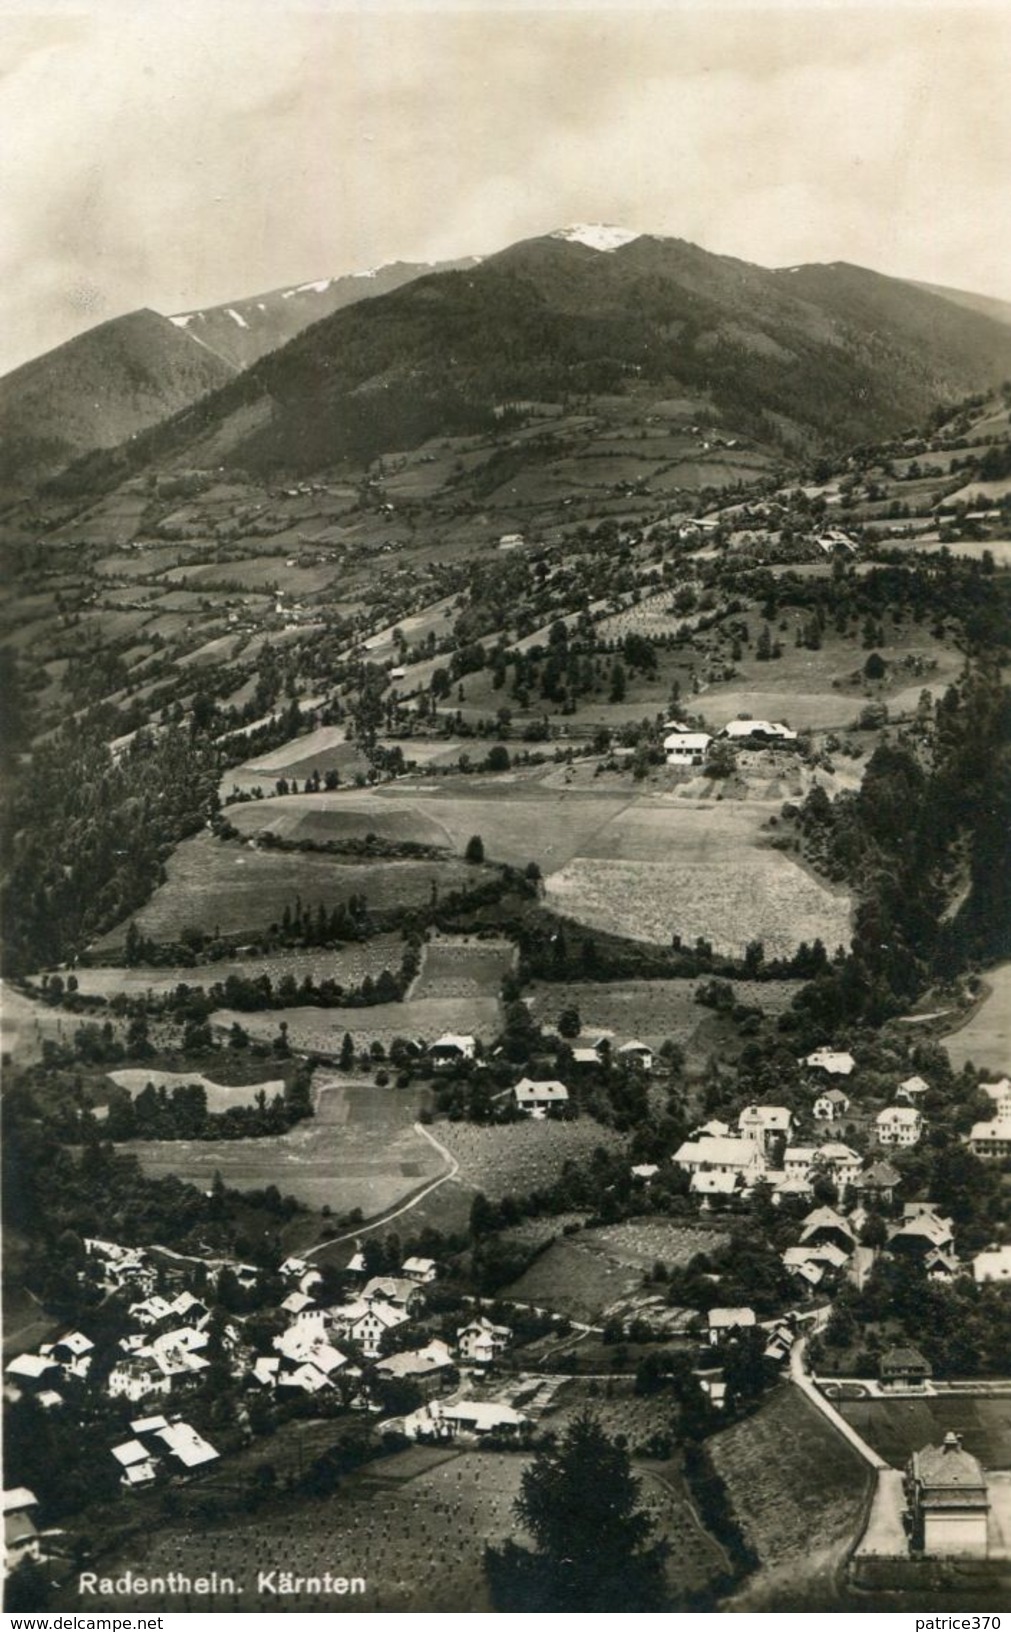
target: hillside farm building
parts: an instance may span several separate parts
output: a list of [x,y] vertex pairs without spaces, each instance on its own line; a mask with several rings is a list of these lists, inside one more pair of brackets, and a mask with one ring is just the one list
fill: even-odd
[[709,734],[700,732],[677,732],[665,737],[664,746],[667,766],[681,767],[703,766],[712,739]]

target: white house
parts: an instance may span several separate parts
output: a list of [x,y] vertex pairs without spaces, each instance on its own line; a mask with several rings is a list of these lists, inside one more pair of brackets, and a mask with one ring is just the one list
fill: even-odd
[[413,1256],[406,1259],[401,1267],[401,1277],[413,1281],[418,1284],[427,1284],[432,1282],[436,1279],[438,1271],[436,1261],[428,1258]]
[[772,1139],[780,1135],[788,1138],[792,1123],[792,1114],[788,1108],[781,1106],[749,1105],[740,1114],[738,1121],[739,1132],[742,1138],[751,1141],[765,1149]]
[[518,1110],[537,1119],[543,1119],[553,1111],[558,1111],[569,1103],[569,1093],[567,1087],[559,1081],[533,1081],[524,1077],[513,1089],[513,1099]]
[[1000,1159],[1011,1155],[1011,1101],[998,1103],[995,1117],[991,1121],[974,1123],[969,1135],[969,1144],[974,1154],[983,1159]]
[[731,1330],[752,1328],[757,1324],[755,1312],[751,1307],[726,1307],[714,1308],[709,1311],[707,1319],[709,1342],[716,1345]]
[[636,1038],[620,1046],[616,1052],[616,1057],[625,1064],[647,1072],[652,1071],[654,1062],[654,1051]]
[[702,1197],[704,1206],[713,1198],[727,1199],[743,1192],[743,1179],[739,1173],[718,1171],[694,1171],[690,1181],[690,1193]]
[[860,1156],[844,1143],[837,1141],[828,1141],[816,1148],[815,1155],[815,1168],[824,1171],[838,1186],[843,1187],[853,1183],[861,1171],[863,1165]]
[[457,1344],[461,1359],[468,1362],[484,1365],[491,1364],[505,1349],[512,1335],[510,1328],[495,1325],[482,1315],[457,1331]]
[[701,1172],[725,1173],[738,1176],[747,1184],[753,1184],[763,1176],[765,1165],[763,1153],[753,1141],[729,1136],[723,1137],[703,1135],[684,1142],[673,1156],[674,1164],[690,1174]]
[[882,1110],[875,1119],[876,1133],[879,1144],[883,1146],[909,1147],[918,1143],[922,1129],[922,1118],[920,1113],[913,1105],[899,1105],[895,1104]]
[[1011,1282],[1011,1245],[990,1247],[980,1252],[972,1261],[973,1276],[977,1284]]
[[781,723],[758,719],[746,719],[738,718],[727,723],[721,732],[722,736],[732,741],[752,738],[758,741],[777,743],[797,742],[797,733]]
[[337,1330],[345,1338],[358,1344],[368,1358],[378,1357],[382,1333],[410,1319],[406,1312],[378,1299],[367,1300],[361,1299],[333,1311],[332,1319]]
[[683,731],[672,733],[666,737],[663,744],[667,765],[673,767],[694,767],[704,765],[706,757],[712,738],[708,733]]
[[915,1075],[904,1080],[896,1090],[895,1101],[918,1107],[922,1105],[923,1098],[930,1090],[930,1086],[921,1076]]
[[849,1077],[856,1068],[856,1061],[850,1053],[823,1047],[815,1050],[802,1061],[809,1069],[823,1072],[827,1075]]
[[815,1099],[811,1110],[816,1120],[834,1121],[846,1115],[851,1103],[849,1098],[840,1088],[834,1087],[821,1092]]
[[476,1039],[470,1035],[446,1033],[436,1040],[429,1049],[429,1059],[435,1069],[446,1069],[458,1064],[474,1060],[476,1053]]
[[110,1398],[124,1398],[132,1403],[138,1403],[151,1395],[169,1395],[172,1387],[172,1376],[159,1368],[151,1358],[145,1359],[134,1357],[116,1363],[109,1373],[107,1387]]

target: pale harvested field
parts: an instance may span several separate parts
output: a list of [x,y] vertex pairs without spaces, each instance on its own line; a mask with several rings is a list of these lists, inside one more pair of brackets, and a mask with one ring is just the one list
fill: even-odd
[[374,1040],[387,1048],[395,1038],[433,1043],[443,1032],[471,1034],[487,1043],[502,1028],[498,999],[481,996],[460,998],[425,998],[408,1002],[344,1008],[305,1005],[250,1014],[228,1009],[214,1011],[211,1024],[226,1030],[236,1021],[253,1037],[266,1041],[276,1037],[281,1022],[287,1022],[289,1045],[296,1051],[331,1053],[339,1051],[345,1032],[350,1033],[357,1050],[367,1049]]
[[217,1114],[231,1109],[254,1106],[260,1093],[265,1094],[268,1105],[275,1097],[284,1095],[285,1087],[284,1079],[280,1078],[243,1085],[221,1085],[199,1072],[174,1072],[141,1068],[123,1068],[108,1073],[111,1080],[128,1091],[134,1099],[150,1084],[157,1088],[164,1086],[171,1093],[177,1087],[196,1084],[205,1088],[208,1113]]
[[990,994],[979,1007],[967,1024],[942,1040],[956,1072],[969,1062],[998,1076],[1011,1072],[1011,961],[987,971],[983,978],[991,989]]
[[719,953],[739,954],[750,940],[762,940],[768,956],[789,956],[800,942],[820,938],[830,951],[850,940],[850,903],[847,895],[830,890],[783,853],[761,846],[759,830],[768,808],[735,802],[715,805],[655,802],[629,810],[546,882],[547,901],[558,911],[592,926],[656,944],[669,944],[675,932],[687,943],[704,936]]
[[[491,776],[449,777],[424,785],[405,780],[372,792],[357,790],[269,800],[229,807],[228,818],[244,831],[261,828],[276,819],[285,823],[311,812],[315,840],[382,831],[396,816],[395,836],[404,841],[442,844],[461,854],[472,835],[481,835],[488,860],[523,865],[534,859],[545,872],[561,866],[636,799],[630,789],[584,792],[549,787],[517,772]],[[403,742],[405,755],[422,745]]]

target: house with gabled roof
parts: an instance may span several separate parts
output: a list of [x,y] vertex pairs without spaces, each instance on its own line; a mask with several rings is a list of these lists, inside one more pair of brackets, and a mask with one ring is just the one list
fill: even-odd
[[902,1082],[895,1091],[896,1102],[921,1107],[924,1097],[930,1090],[930,1086],[920,1075],[913,1075]]
[[833,1121],[840,1119],[846,1115],[850,1107],[850,1099],[838,1086],[823,1090],[815,1099],[812,1108],[812,1115],[816,1120]]
[[893,1201],[895,1189],[901,1182],[901,1175],[893,1165],[885,1159],[874,1163],[854,1179],[854,1186],[858,1192],[872,1202],[876,1201],[889,1205]]
[[569,1100],[569,1089],[560,1081],[534,1081],[524,1077],[512,1090],[513,1101],[517,1110],[536,1119],[543,1119],[552,1114],[557,1114],[567,1107]]
[[954,1237],[952,1220],[942,1218],[931,1211],[925,1210],[918,1213],[907,1213],[903,1220],[889,1231],[888,1250],[891,1254],[901,1253],[925,1258],[931,1250],[936,1249],[946,1253],[953,1251]]
[[999,1160],[1011,1155],[1011,1100],[1002,1100],[997,1103],[995,1116],[991,1120],[974,1124],[968,1137],[968,1142],[973,1154],[984,1160]]
[[616,1052],[616,1057],[621,1063],[646,1072],[652,1071],[654,1063],[654,1051],[647,1045],[636,1039],[632,1039],[619,1047]]
[[493,1363],[506,1348],[512,1336],[511,1328],[494,1324],[484,1315],[477,1317],[457,1332],[457,1347],[462,1360],[473,1364],[486,1365]]
[[733,1331],[750,1329],[758,1323],[754,1310],[748,1306],[736,1307],[717,1307],[708,1311],[707,1320],[708,1337],[711,1344],[715,1345]]
[[900,1346],[888,1350],[881,1355],[879,1363],[879,1376],[882,1389],[891,1392],[923,1392],[932,1374],[930,1362],[916,1349],[910,1346]]
[[684,1141],[671,1160],[687,1173],[710,1172],[733,1174],[742,1179],[745,1184],[752,1184],[762,1177],[765,1167],[764,1154],[753,1141],[730,1136],[723,1137],[704,1134]]
[[377,1298],[367,1300],[362,1298],[332,1311],[331,1319],[337,1334],[346,1340],[358,1344],[367,1357],[376,1358],[380,1352],[380,1343],[385,1332],[407,1321],[409,1317],[406,1311]]
[[823,1206],[812,1211],[803,1222],[800,1244],[815,1246],[825,1243],[832,1243],[848,1255],[852,1252],[856,1240],[853,1228],[845,1217],[831,1207]]
[[741,1111],[738,1120],[738,1128],[741,1138],[755,1142],[765,1151],[776,1137],[788,1138],[792,1127],[792,1112],[785,1106],[751,1104]]
[[437,1263],[433,1259],[415,1256],[411,1256],[404,1261],[401,1267],[401,1277],[412,1281],[418,1284],[428,1284],[435,1281],[438,1271]]
[[875,1119],[876,1136],[880,1145],[908,1148],[918,1143],[921,1135],[922,1127],[921,1113],[915,1106],[894,1104],[882,1110]]
[[434,1069],[447,1069],[475,1058],[477,1045],[475,1036],[465,1034],[445,1033],[432,1044],[428,1051],[429,1060]]

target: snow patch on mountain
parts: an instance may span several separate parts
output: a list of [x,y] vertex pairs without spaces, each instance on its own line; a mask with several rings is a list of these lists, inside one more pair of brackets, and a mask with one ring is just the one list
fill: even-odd
[[550,234],[551,237],[571,242],[577,242],[596,250],[607,253],[612,252],[638,238],[642,234],[620,227],[603,223],[580,223],[559,229]]
[[227,313],[235,322],[239,326],[244,329],[248,329],[249,325],[239,312],[232,308],[226,308]]

